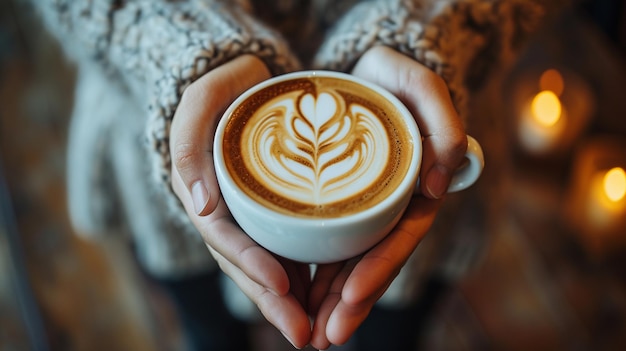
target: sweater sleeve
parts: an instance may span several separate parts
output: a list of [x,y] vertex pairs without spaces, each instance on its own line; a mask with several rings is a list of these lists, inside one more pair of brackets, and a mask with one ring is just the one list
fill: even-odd
[[253,18],[241,1],[197,0],[177,1],[155,0],[151,1],[129,0],[42,0],[36,4],[48,26],[59,39],[68,55],[78,61],[84,60],[95,61],[111,76],[124,82],[140,105],[146,108],[146,125],[146,138],[151,156],[152,169],[157,181],[165,188],[170,188],[170,171],[169,136],[171,121],[184,89],[192,82],[208,71],[240,55],[253,54],[263,60],[274,75],[297,69],[299,65],[296,58],[289,51],[287,44],[280,36]]
[[345,71],[350,70],[362,54],[375,45],[386,45],[417,60],[434,71],[446,81],[455,106],[463,117],[466,113],[466,101],[467,89],[479,87],[490,69],[510,58],[515,50],[520,47],[523,40],[537,25],[543,12],[543,8],[534,1],[522,0],[381,0],[364,2],[350,10],[331,30],[314,61],[315,67]]

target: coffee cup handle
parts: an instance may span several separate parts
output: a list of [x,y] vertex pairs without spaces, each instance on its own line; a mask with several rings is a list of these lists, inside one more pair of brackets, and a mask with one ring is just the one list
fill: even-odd
[[476,182],[480,176],[484,167],[484,157],[482,148],[476,139],[468,135],[467,137],[468,145],[465,156],[468,162],[458,170],[453,176],[447,191],[449,193],[464,190]]
[[[481,174],[484,167],[484,157],[482,148],[478,142],[472,137],[467,135],[468,145],[465,157],[468,161],[456,171],[452,178],[449,186],[447,190],[448,193],[457,192],[467,188],[476,182]],[[420,194],[420,177],[418,177],[417,185],[414,192],[416,194]]]

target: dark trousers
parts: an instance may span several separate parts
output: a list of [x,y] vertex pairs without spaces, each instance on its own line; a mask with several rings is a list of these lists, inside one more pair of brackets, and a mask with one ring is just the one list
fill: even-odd
[[397,309],[374,306],[367,318],[356,332],[353,338],[354,351],[411,351],[419,349],[419,345],[423,338],[423,334],[431,320],[437,306],[448,290],[448,285],[439,279],[434,278],[427,281],[425,285],[423,295],[412,305]]
[[219,271],[213,272],[179,280],[156,280],[169,295],[177,307],[182,326],[193,351],[242,351],[251,350],[248,324],[241,321],[232,316],[226,307],[221,293]]
[[[220,287],[220,275],[218,271],[181,280],[171,281],[158,280],[158,282],[169,294],[178,309],[183,327],[193,351],[246,351],[251,349],[249,325],[233,317],[225,306]],[[416,350],[425,327],[429,322],[438,303],[447,291],[448,285],[437,279],[431,279],[426,284],[424,294],[413,305],[400,309],[389,309],[375,306],[368,317],[356,332],[351,343],[355,351],[409,351]]]

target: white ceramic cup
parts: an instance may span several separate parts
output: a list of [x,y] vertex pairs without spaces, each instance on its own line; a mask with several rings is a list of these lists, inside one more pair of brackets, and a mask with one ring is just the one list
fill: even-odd
[[[251,88],[235,100],[225,112],[216,129],[213,154],[216,173],[222,195],[232,215],[241,228],[257,243],[273,253],[293,260],[310,263],[330,263],[350,258],[363,253],[384,238],[395,226],[403,214],[417,186],[422,157],[422,149],[421,136],[413,116],[403,104],[391,93],[376,85],[348,74],[324,71],[301,71],[271,78]],[[224,156],[224,137],[227,124],[233,112],[238,106],[248,103],[249,98],[263,89],[285,81],[308,77],[327,77],[351,81],[366,87],[393,103],[394,108],[401,113],[405,127],[409,130],[413,145],[408,172],[391,194],[375,205],[359,212],[336,218],[313,218],[291,215],[266,207],[249,196],[236,183],[227,168]],[[462,190],[473,184],[479,177],[484,166],[482,149],[476,140],[468,136],[467,164],[455,174],[448,191],[452,192]]]

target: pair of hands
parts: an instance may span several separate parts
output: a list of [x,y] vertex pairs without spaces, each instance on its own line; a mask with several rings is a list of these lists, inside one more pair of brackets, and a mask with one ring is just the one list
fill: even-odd
[[389,48],[376,46],[364,54],[353,70],[353,74],[383,86],[400,98],[414,115],[422,132],[424,149],[421,177],[421,193],[425,196],[414,196],[400,223],[386,238],[362,256],[343,262],[319,265],[311,282],[310,265],[275,256],[258,245],[239,228],[232,218],[221,196],[213,167],[212,152],[213,134],[221,114],[236,97],[253,85],[271,77],[270,73],[264,63],[254,56],[241,56],[211,71],[196,81],[185,90],[173,121],[170,136],[170,151],[173,159],[172,172],[172,186],[220,267],[258,307],[264,316],[298,349],[310,344],[319,349],[326,349],[332,344],[344,344],[364,320],[375,303],[385,291],[432,224],[440,204],[439,200],[445,193],[453,173],[462,160],[467,146],[465,131],[452,104],[446,84],[440,77],[419,63]]

